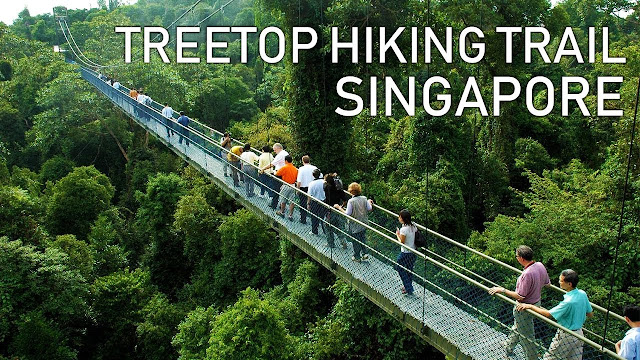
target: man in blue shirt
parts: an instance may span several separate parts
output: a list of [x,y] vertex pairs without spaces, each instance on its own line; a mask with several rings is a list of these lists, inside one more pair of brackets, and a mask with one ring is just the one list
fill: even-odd
[[[309,183],[308,188],[308,193],[309,199],[307,202],[307,208],[311,213],[312,233],[318,236],[318,226],[325,218],[327,210],[323,203],[325,199],[324,184],[321,172],[317,167],[311,172],[314,180]],[[299,175],[297,179],[300,179]]]
[[640,306],[629,305],[624,308],[623,313],[626,321],[631,328],[626,334],[624,338],[616,344],[616,353],[627,360],[640,360]]
[[[531,304],[521,303],[517,305],[517,311],[523,311],[529,309],[543,316],[555,319],[558,323],[578,335],[583,336],[582,327],[587,317],[593,316],[593,310],[586,294],[583,290],[577,289],[578,275],[573,269],[563,270],[559,278],[559,284],[561,288],[568,292],[564,295],[564,299],[556,306],[550,310],[544,309]],[[560,359],[575,360],[581,360],[583,351],[583,342],[581,341],[571,333],[566,332],[562,329],[558,329],[547,351],[542,360]]]
[[179,129],[182,136],[179,137],[179,144],[183,143],[182,142],[182,138],[184,137],[185,138],[186,146],[189,146],[189,134],[188,125],[190,121],[190,120],[185,114],[184,116],[184,111],[180,111],[180,116],[177,120],[177,122],[181,125],[182,125]]

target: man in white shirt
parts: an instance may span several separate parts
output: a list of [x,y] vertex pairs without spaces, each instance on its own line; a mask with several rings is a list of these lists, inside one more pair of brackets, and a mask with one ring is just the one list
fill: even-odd
[[[316,168],[312,173],[314,180],[309,183],[308,190],[308,203],[307,208],[311,213],[312,233],[318,236],[318,226],[325,218],[327,211],[327,209],[324,204],[325,198],[324,183],[325,183],[320,170]],[[298,173],[300,173],[300,168]]]
[[121,86],[121,85],[118,81],[114,81],[112,86],[117,90],[119,90]]
[[[275,158],[274,159],[271,163],[270,165],[274,168],[276,172],[282,167],[285,165],[285,157],[290,154],[285,150],[284,150],[282,145],[280,143],[276,143],[273,145],[273,149],[276,154]],[[265,170],[267,169],[262,169]]]
[[[273,161],[268,165],[262,168],[261,170],[266,170],[271,167],[275,168],[276,172],[285,165],[285,157],[289,155],[287,151],[283,149],[283,147],[280,143],[276,143],[273,145],[273,149],[276,155]],[[280,192],[281,182],[274,180],[273,183],[273,189],[274,193],[278,194]],[[273,196],[271,204],[271,208],[276,209],[278,204],[278,196]]]
[[145,104],[146,102],[146,95],[141,91],[139,91],[138,94],[137,101],[141,104]]
[[[318,168],[315,166],[310,164],[310,157],[306,154],[302,159],[303,166],[298,169],[298,173],[296,185],[302,192],[298,192],[299,201],[301,209],[308,209],[307,202],[308,197],[303,193],[307,193],[309,185],[314,179],[313,172]],[[301,210],[301,214],[300,223],[306,224],[307,211]]]
[[169,103],[165,103],[165,105],[163,109],[162,110],[162,114],[165,119],[165,122],[167,131],[167,135],[169,138],[172,134],[171,127],[171,120],[173,116],[173,109],[167,104]]
[[[147,121],[151,120],[150,119],[149,112],[145,111],[143,107],[138,107],[135,111],[136,116],[141,118]],[[138,90],[136,100],[139,104],[143,105],[145,104],[146,98],[142,90]]]

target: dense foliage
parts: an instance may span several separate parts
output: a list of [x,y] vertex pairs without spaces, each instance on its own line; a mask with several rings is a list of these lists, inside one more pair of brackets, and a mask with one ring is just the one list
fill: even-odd
[[[640,179],[640,136],[636,136],[628,192],[623,194],[637,77],[640,72],[640,9],[637,2],[566,0],[552,8],[547,0],[486,1],[350,0],[338,1],[236,0],[202,25],[241,26],[311,26],[321,34],[318,47],[304,53],[297,65],[289,58],[279,64],[267,64],[258,59],[258,36],[249,35],[248,64],[239,64],[239,37],[228,37],[229,48],[215,50],[232,58],[232,65],[164,64],[155,56],[147,65],[135,59],[132,65],[112,67],[108,73],[127,86],[142,88],[156,100],[257,146],[281,141],[297,160],[306,153],[325,171],[339,171],[345,180],[362,182],[365,193],[389,209],[410,208],[419,222],[515,266],[512,249],[522,243],[532,246],[552,275],[569,266],[583,274],[581,282],[596,302],[605,303],[617,245],[619,253],[612,309],[618,311],[625,303],[640,302]],[[433,358],[441,355],[269,228],[135,125],[81,79],[76,67],[50,48],[65,42],[53,15],[32,16],[25,9],[11,25],[0,24],[0,359],[237,359],[258,358],[367,359]],[[626,80],[619,89],[624,117],[583,117],[576,106],[566,118],[554,112],[544,118],[531,116],[518,101],[505,105],[501,117],[483,117],[471,110],[461,116],[404,116],[400,103],[394,102],[394,117],[360,115],[352,118],[338,116],[333,109],[351,105],[334,95],[337,79],[352,75],[405,78],[412,75],[421,81],[436,74],[452,80],[451,93],[460,95],[465,78],[475,75],[481,85],[502,74],[524,79],[543,74],[556,82],[563,76],[624,76]],[[527,65],[520,57],[505,66],[503,48],[489,46],[485,60],[472,66],[457,59],[450,65],[437,57],[432,64],[351,63],[342,52],[340,66],[332,65],[327,47],[331,27],[433,26],[440,35],[445,27],[480,26],[490,39],[497,36],[494,27],[505,26],[547,26],[556,46],[566,25],[575,28],[580,48],[587,48],[587,29],[591,26],[611,28],[611,55],[627,57],[627,64],[543,63],[540,58]],[[144,0],[122,7],[117,0],[101,0],[99,9],[67,11],[68,21],[75,40],[88,58],[104,64],[122,64],[122,39],[112,31],[115,25],[168,25],[194,3],[189,0]],[[178,25],[193,24],[221,7],[226,1],[202,1]],[[585,100],[591,111],[597,104],[592,93]],[[278,45],[269,39],[267,52],[273,53]],[[548,95],[540,90],[535,100],[542,103]],[[399,46],[410,48],[409,39],[403,36]],[[491,98],[489,86],[482,86],[483,96]],[[618,223],[624,199],[626,216]],[[516,36],[513,48],[524,46]],[[206,56],[203,46],[194,55]]]

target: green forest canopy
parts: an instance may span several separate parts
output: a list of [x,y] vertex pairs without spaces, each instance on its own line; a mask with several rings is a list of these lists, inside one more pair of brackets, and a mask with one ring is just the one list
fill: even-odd
[[[328,39],[328,27],[431,26],[435,28],[478,26],[491,38],[496,26],[546,26],[556,46],[565,27],[572,26],[581,47],[586,46],[588,27],[610,27],[611,55],[627,57],[627,64],[583,64],[568,60],[549,65],[537,59],[528,65],[519,58],[505,65],[502,48],[489,48],[482,63],[383,64],[345,63],[336,71],[323,47],[302,53],[299,63],[266,64],[258,60],[257,37],[250,37],[247,64],[239,64],[237,39],[229,38],[230,48],[217,50],[232,57],[232,64],[164,64],[159,60],[116,67],[109,73],[126,85],[137,87],[208,125],[260,146],[279,141],[297,158],[307,152],[322,170],[339,172],[345,180],[360,182],[366,194],[388,209],[408,208],[421,223],[513,265],[513,248],[522,243],[532,246],[553,275],[568,267],[576,269],[593,302],[604,304],[608,294],[622,200],[626,201],[612,309],[619,312],[626,303],[640,303],[640,218],[640,147],[636,136],[628,193],[622,194],[640,63],[639,11],[637,2],[568,0],[551,7],[548,1],[477,2],[425,1],[343,1],[237,0],[203,24],[211,26],[311,26]],[[246,358],[247,352],[295,358],[423,358],[435,351],[287,242],[142,131],[81,79],[76,68],[50,49],[65,42],[52,15],[31,16],[24,10],[12,25],[0,24],[0,329],[0,358],[131,358],[159,359]],[[464,80],[475,75],[485,99],[491,99],[490,78],[510,75],[522,81],[542,74],[558,83],[563,76],[581,76],[593,83],[599,76],[625,76],[618,88],[623,117],[583,116],[576,106],[564,117],[557,110],[544,117],[532,116],[519,101],[503,105],[501,117],[483,117],[473,111],[434,118],[419,109],[415,115],[341,117],[334,113],[335,106],[349,106],[333,90],[338,79],[349,74],[425,79],[436,73],[452,81],[451,94],[461,94]],[[99,9],[68,11],[68,21],[75,40],[88,58],[103,64],[122,63],[122,37],[114,33],[114,26],[148,25],[167,26],[193,4],[185,0],[144,0],[122,7],[115,1],[104,2]],[[202,1],[180,24],[194,24],[223,5],[221,1]],[[252,348],[230,344],[230,335],[255,341]],[[597,103],[593,92],[584,101],[594,115]],[[534,100],[543,105],[548,95],[541,88]],[[270,329],[256,338],[246,327]],[[234,321],[240,314],[255,314],[242,323]],[[264,256],[246,254],[258,246]],[[236,269],[239,278],[229,278],[228,269]]]

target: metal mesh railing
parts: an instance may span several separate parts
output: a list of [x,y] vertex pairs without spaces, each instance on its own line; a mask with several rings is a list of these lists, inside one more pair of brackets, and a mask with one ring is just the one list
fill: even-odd
[[[585,326],[585,336],[562,327],[558,323],[531,312],[516,313],[520,327],[513,330],[515,301],[500,295],[488,295],[489,287],[497,285],[513,288],[519,270],[497,261],[433,232],[426,230],[430,242],[424,253],[405,247],[406,255],[399,255],[402,246],[395,238],[395,228],[399,226],[394,214],[378,207],[370,214],[370,222],[362,223],[323,203],[311,200],[309,205],[307,195],[294,188],[281,193],[280,188],[291,186],[272,176],[258,173],[255,165],[241,162],[229,162],[228,153],[211,134],[220,135],[216,131],[196,122],[186,128],[160,114],[161,106],[155,102],[149,105],[140,104],[121,91],[98,79],[91,70],[82,69],[82,76],[142,126],[233,191],[256,209],[314,248],[319,253],[331,260],[367,285],[405,313],[446,339],[469,357],[481,359],[502,359],[509,355],[517,359],[535,359],[542,356],[546,359],[592,359],[619,358],[609,347],[601,348],[596,331],[589,330],[590,319]],[[551,292],[546,292],[544,305],[549,308],[560,300]],[[285,202],[285,216],[280,216],[277,211],[279,204]],[[306,225],[298,221],[303,211],[310,220]],[[407,291],[413,285],[413,295],[402,294],[403,285]],[[225,166],[231,166],[231,176],[225,176]],[[289,218],[289,204],[293,204],[293,217]],[[513,355],[507,350],[510,339]],[[355,227],[365,231],[351,232]]]
[[[424,254],[435,258],[488,287],[499,286],[514,290],[517,277],[521,274],[522,270],[491,257],[443,235],[417,224],[418,228],[426,234],[428,241],[427,247],[420,249]],[[615,321],[610,321],[606,339],[604,340],[605,346],[614,349],[615,342],[623,336],[628,327],[623,317],[596,304],[591,303],[595,314],[585,325],[583,329],[586,337],[599,344],[603,343],[603,335],[604,323],[607,315]],[[397,225],[397,214],[378,206],[372,217],[375,219],[375,227],[384,233],[393,234]],[[558,274],[549,274],[551,278],[551,286],[546,287],[543,292],[542,306],[549,309],[561,301],[566,292],[556,285]]]

